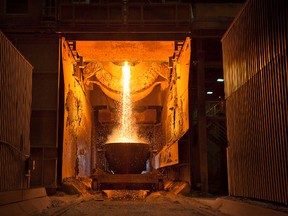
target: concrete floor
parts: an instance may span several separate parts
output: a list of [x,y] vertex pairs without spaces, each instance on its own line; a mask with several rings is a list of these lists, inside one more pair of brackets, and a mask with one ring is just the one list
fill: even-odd
[[[214,196],[210,195],[205,197],[195,191],[191,193],[189,185],[184,182],[171,182],[167,181],[165,185],[165,191],[152,192],[143,190],[117,190],[106,190],[102,192],[97,192],[90,189],[91,179],[86,178],[73,179],[66,179],[63,183],[60,191],[48,197],[44,188],[38,188],[30,189],[24,192],[20,191],[23,196],[22,202],[19,198],[18,191],[0,194],[0,215],[19,216],[37,216],[84,215],[113,215],[137,216],[152,215],[164,215],[183,216],[188,215],[221,216],[225,215],[238,216],[288,216],[288,206],[275,205],[273,203],[257,201],[245,198],[239,198],[227,196]],[[17,197],[18,199],[11,199]]]
[[[107,198],[111,195],[105,196],[98,194],[81,199],[82,198],[77,198],[70,204],[66,205],[67,201],[67,197],[59,197],[55,196],[51,199],[55,206],[46,210],[39,214],[37,214],[38,216],[57,215],[69,216],[78,215],[99,215],[103,216],[108,215],[121,215],[130,216],[135,215],[139,216],[146,215],[169,215],[173,216],[209,215],[217,216],[226,215],[218,211],[216,211],[207,205],[202,204],[193,200],[193,199],[187,197],[174,195],[173,193],[163,192],[153,192],[145,198],[145,196],[127,193],[123,193],[123,196],[117,195],[117,198],[113,197]],[[68,197],[69,200],[76,196]]]
[[200,198],[188,196],[176,195],[170,192],[154,192],[147,195],[144,193],[139,193],[121,192],[115,195],[110,193],[105,195],[98,193],[91,195],[80,196],[78,195],[67,195],[62,192],[50,197],[52,206],[40,213],[34,215],[36,216],[61,215],[65,216],[82,215],[99,215],[103,216],[107,215],[111,216],[115,215],[136,216],[148,215],[183,216],[197,216],[214,216],[231,215],[240,216],[259,215],[263,216],[267,215],[287,216],[288,212],[287,208],[283,207],[276,209],[270,206],[265,206],[253,203],[243,202],[234,199],[220,198]]

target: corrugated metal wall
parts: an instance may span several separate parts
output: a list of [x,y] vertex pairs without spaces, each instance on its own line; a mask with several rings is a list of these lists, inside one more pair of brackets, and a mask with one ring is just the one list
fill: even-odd
[[25,161],[30,154],[30,140],[29,136],[32,93],[32,67],[5,36],[0,30],[0,113],[0,192],[5,191],[25,188],[28,186],[27,177],[25,177]]
[[288,120],[287,103],[288,88],[287,41],[287,0],[249,0],[243,10],[231,26],[222,40],[223,48],[224,71],[227,119],[228,147],[228,171],[229,191],[230,195],[241,196],[288,204],[288,160],[287,135],[288,129],[287,124]]

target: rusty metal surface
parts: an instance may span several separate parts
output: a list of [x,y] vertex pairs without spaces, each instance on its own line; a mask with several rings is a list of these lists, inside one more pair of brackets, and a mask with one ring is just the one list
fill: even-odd
[[31,109],[32,93],[32,71],[33,67],[27,61],[4,35],[0,30],[0,54],[1,58],[0,63],[0,174],[0,192],[3,191],[25,188],[28,186],[28,180],[25,176],[25,160],[30,156],[30,147],[29,130]]
[[287,1],[277,0],[252,0],[247,2],[243,10],[222,40],[223,46],[224,72],[227,115],[228,151],[228,171],[229,191],[230,195],[250,197],[281,203],[288,205],[288,161],[287,157],[288,129],[287,97],[288,93],[287,36]]
[[164,146],[160,152],[155,156],[154,168],[156,169],[171,166],[179,163],[179,158],[178,141],[168,146]]
[[163,190],[164,188],[163,180],[163,176],[158,173],[154,173],[150,172],[149,173],[141,174],[107,174],[93,175],[91,176],[92,180],[92,185],[91,185],[93,190],[121,190],[125,189],[126,190]]
[[77,176],[81,177],[90,175],[91,159],[91,133],[92,123],[91,108],[89,96],[89,91],[84,88],[81,77],[77,77],[77,73],[74,69],[74,64],[81,60],[74,57],[67,43],[63,37],[61,46],[63,71],[63,80],[64,84],[63,89],[64,111],[62,119],[63,123],[63,141],[62,164],[62,179]]
[[146,164],[146,160],[148,159],[149,155],[149,145],[145,143],[126,143],[122,142],[124,143],[107,143],[105,144],[105,148],[106,152],[105,152],[107,160],[109,164],[109,169],[115,173],[120,174],[138,174],[145,170]]

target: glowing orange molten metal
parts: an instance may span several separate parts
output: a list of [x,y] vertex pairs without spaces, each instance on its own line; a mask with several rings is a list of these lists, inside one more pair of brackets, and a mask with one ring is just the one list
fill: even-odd
[[107,143],[118,142],[116,143],[123,142],[133,143],[140,142],[146,142],[143,140],[141,141],[138,136],[137,131],[137,127],[135,121],[133,117],[132,109],[132,105],[130,91],[130,67],[128,63],[129,62],[125,62],[123,67],[122,65],[122,75],[123,91],[122,96],[121,117],[120,127],[115,129],[109,137]]

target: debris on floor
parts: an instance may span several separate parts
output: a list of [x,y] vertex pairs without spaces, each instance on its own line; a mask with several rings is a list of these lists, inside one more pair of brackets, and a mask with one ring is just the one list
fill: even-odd
[[141,200],[145,199],[149,191],[147,190],[104,190],[103,192],[105,193],[108,199],[113,200],[127,200],[125,201]]
[[186,182],[181,181],[177,182],[171,181],[167,181],[166,183],[165,181],[164,189],[173,193],[177,195],[179,194],[184,195],[186,195],[190,193],[191,189],[188,183]]
[[91,179],[86,177],[80,177],[78,178],[68,178],[64,179],[61,188],[61,190],[66,193],[72,195],[79,194],[77,195],[94,194],[94,192],[91,188]]

